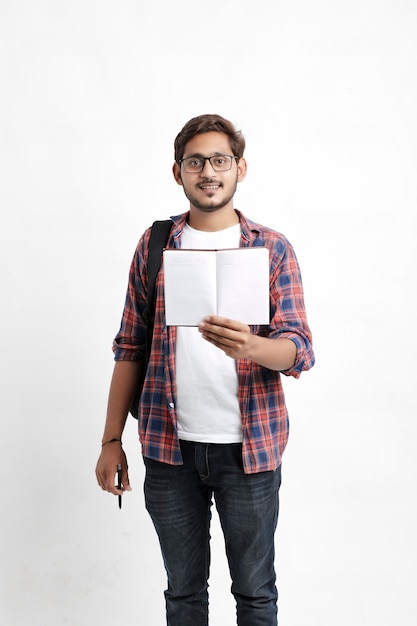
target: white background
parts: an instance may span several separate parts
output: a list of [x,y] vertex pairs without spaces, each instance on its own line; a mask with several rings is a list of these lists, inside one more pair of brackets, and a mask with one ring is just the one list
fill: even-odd
[[[416,622],[416,387],[415,232],[417,144],[417,6],[414,0],[256,0],[224,0],[214,3],[126,0],[3,0],[0,19],[1,340],[2,353],[0,461],[3,475],[0,558],[1,576],[0,617],[4,626],[97,626],[164,625],[164,573],[155,534],[144,509],[142,491],[143,470],[132,417],[124,437],[134,491],[126,496],[120,513],[116,499],[98,489],[94,476],[113,361],[110,344],[119,327],[130,261],[140,234],[151,222],[187,210],[187,201],[171,176],[174,137],[190,116],[217,112],[233,120],[246,136],[249,171],[236,196],[236,206],[251,218],[283,232],[294,245],[302,268],[310,324],[314,333],[317,365],[298,381],[285,380],[292,428],[283,468],[277,562],[280,596],[280,626],[413,626]],[[236,623],[221,538],[215,518],[211,588],[211,626]]]

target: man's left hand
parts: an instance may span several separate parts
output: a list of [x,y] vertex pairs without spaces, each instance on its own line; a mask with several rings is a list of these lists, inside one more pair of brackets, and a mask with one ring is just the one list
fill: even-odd
[[252,335],[249,326],[238,321],[218,316],[208,316],[200,323],[198,328],[204,339],[224,351],[226,355],[234,359],[251,358],[251,353],[255,339],[254,335]]

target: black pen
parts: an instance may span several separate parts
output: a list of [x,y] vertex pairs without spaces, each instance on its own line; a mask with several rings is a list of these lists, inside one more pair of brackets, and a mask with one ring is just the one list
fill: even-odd
[[[117,464],[117,488],[121,490],[122,486],[122,466],[121,464]],[[118,494],[118,504],[120,510],[122,506],[122,495]]]

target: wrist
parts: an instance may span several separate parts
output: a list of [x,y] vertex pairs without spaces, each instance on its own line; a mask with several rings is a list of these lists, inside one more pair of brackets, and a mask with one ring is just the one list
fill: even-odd
[[108,445],[109,444],[119,443],[122,447],[122,442],[120,438],[111,438],[113,439],[103,441],[101,445],[103,447]]

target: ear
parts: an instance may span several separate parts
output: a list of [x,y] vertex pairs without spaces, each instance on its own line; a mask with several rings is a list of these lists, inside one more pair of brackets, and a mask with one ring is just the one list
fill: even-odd
[[247,163],[246,161],[243,157],[239,159],[237,166],[238,178],[237,177],[238,182],[242,182],[245,177],[247,172]]
[[181,168],[180,166],[176,161],[173,166],[173,174],[176,181],[178,185],[183,185],[182,179],[181,176]]

